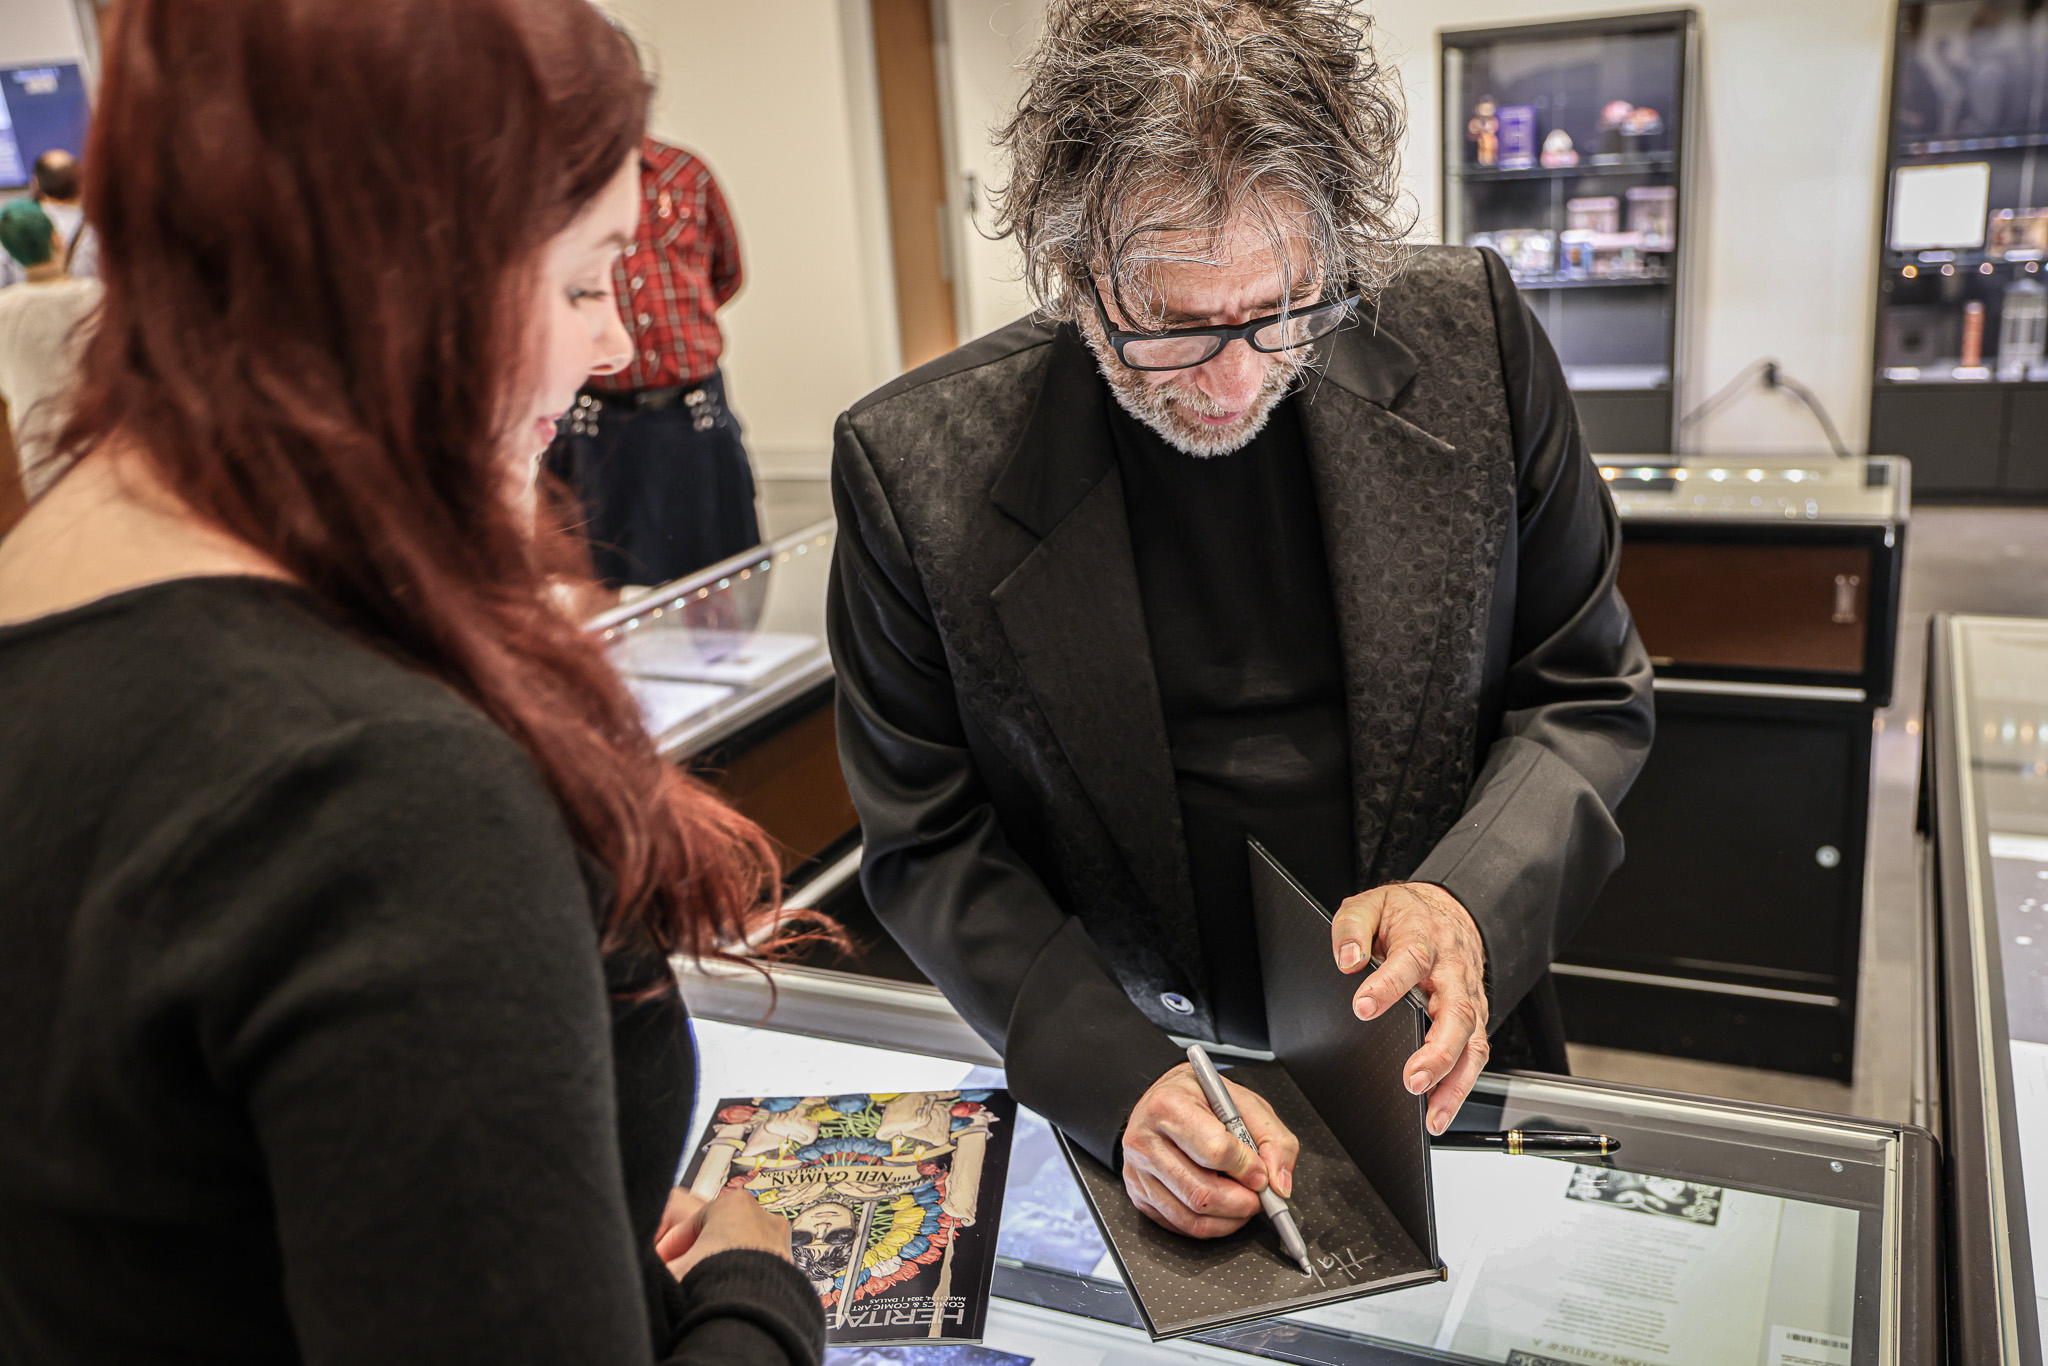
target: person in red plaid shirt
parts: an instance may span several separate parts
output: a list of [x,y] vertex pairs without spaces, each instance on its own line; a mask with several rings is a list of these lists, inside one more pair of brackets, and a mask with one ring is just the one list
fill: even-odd
[[634,359],[624,370],[592,379],[564,420],[549,454],[549,468],[575,491],[583,506],[595,572],[609,586],[662,583],[751,548],[759,542],[754,483],[739,424],[727,406],[719,363],[724,343],[714,315],[742,286],[742,270],[735,231],[723,196],[709,169],[698,157],[649,137],[641,151],[642,209],[636,240],[614,267],[613,282],[620,313],[635,344]]

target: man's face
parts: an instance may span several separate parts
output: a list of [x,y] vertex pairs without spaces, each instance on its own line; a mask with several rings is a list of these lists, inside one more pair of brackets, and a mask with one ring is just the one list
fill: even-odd
[[[1239,450],[1258,433],[1310,361],[1310,348],[1274,353],[1259,352],[1238,338],[1202,365],[1179,371],[1136,371],[1121,363],[1103,335],[1090,303],[1082,309],[1082,331],[1120,404],[1174,447],[1192,456],[1219,456]],[[1150,316],[1128,319],[1114,300],[1106,276],[1096,275],[1096,285],[1113,326],[1121,330],[1149,330],[1238,324],[1280,312],[1288,302],[1287,283],[1294,282],[1292,305],[1299,307],[1316,301],[1317,292],[1303,235],[1289,233],[1289,260],[1276,253],[1266,228],[1242,216],[1218,242],[1208,245],[1191,234],[1162,234],[1158,245],[1162,255],[1203,258],[1162,261],[1150,267],[1145,302],[1125,296],[1134,310],[1150,304]]]

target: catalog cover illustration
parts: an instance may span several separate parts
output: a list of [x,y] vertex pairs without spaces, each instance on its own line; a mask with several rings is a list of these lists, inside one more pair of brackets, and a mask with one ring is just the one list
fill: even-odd
[[810,1279],[825,1310],[829,1340],[836,1343],[978,1341],[985,1325],[1016,1107],[1007,1090],[963,1090],[722,1099],[694,1152],[683,1183],[707,1201],[726,1189],[742,1190],[791,1221],[793,1263]]

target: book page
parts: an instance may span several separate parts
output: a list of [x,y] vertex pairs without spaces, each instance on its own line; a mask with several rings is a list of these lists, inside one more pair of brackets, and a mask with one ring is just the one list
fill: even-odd
[[1244,1061],[1230,1067],[1228,1079],[1263,1097],[1301,1142],[1291,1205],[1313,1269],[1306,1275],[1282,1251],[1270,1221],[1260,1216],[1229,1236],[1211,1239],[1190,1238],[1156,1224],[1132,1204],[1121,1179],[1075,1145],[1065,1147],[1126,1284],[1154,1337],[1170,1337],[1282,1312],[1289,1307],[1351,1297],[1440,1275],[1279,1064]]

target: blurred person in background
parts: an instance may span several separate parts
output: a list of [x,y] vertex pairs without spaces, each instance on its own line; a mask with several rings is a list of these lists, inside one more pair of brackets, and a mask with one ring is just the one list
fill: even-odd
[[0,546],[0,1017],[0,1361],[88,1363],[816,1363],[824,1334],[819,1299],[788,1261],[789,1225],[738,1193],[705,1205],[673,1191],[691,1120],[696,1057],[668,955],[715,955],[773,912],[778,866],[765,834],[659,757],[618,674],[551,594],[533,484],[539,459],[587,373],[623,365],[629,348],[610,290],[612,263],[634,235],[647,84],[629,41],[584,0],[124,0],[111,21],[86,196],[104,244],[105,295],[57,451],[67,468]]
[[723,196],[707,165],[692,153],[648,137],[639,159],[640,217],[635,239],[613,270],[613,288],[634,348],[630,362],[618,372],[596,377],[582,390],[550,454],[549,468],[575,491],[582,504],[595,572],[609,586],[662,584],[759,544],[754,481],[738,422],[727,405],[719,362],[724,342],[714,314],[742,287],[742,268],[735,230]]
[[62,231],[42,205],[22,199],[0,209],[0,252],[22,272],[23,281],[0,289],[0,401],[6,407],[26,497],[35,498],[56,472],[49,458],[52,441],[64,418],[61,397],[75,379],[78,350],[85,338],[85,324],[101,299],[98,280],[72,278],[66,273]]
[[[82,278],[97,276],[97,238],[86,226],[81,203],[83,178],[77,159],[62,149],[50,149],[35,159],[30,200],[41,207],[59,232],[61,245],[57,256],[71,275]],[[20,282],[26,276],[23,268],[12,259],[0,259],[0,288]]]

